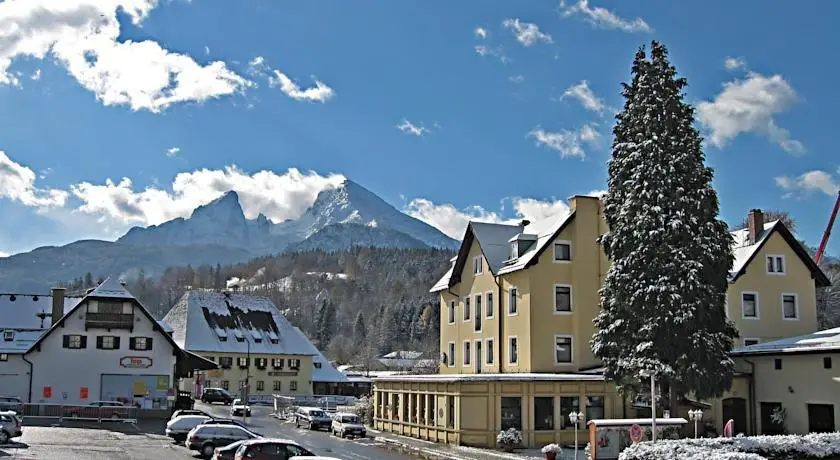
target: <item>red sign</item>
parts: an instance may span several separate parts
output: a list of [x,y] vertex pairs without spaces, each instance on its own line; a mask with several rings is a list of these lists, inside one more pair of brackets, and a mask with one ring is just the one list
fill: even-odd
[[128,356],[120,359],[120,366],[127,368],[147,368],[151,367],[153,363],[151,358],[145,357]]
[[732,419],[728,420],[724,427],[724,437],[728,437],[729,438],[733,437],[734,427],[734,421],[735,420]]
[[89,393],[88,387],[80,387],[80,399],[84,400],[88,399]]
[[633,443],[637,443],[641,441],[643,437],[644,432],[641,426],[637,424],[633,424],[630,428],[629,432],[630,438]]
[[47,386],[43,387],[43,397],[46,398],[51,398],[52,396],[52,390],[51,386]]

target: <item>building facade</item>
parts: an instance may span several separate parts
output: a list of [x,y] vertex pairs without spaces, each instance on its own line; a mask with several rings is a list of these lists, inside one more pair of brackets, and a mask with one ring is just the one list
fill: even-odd
[[[597,241],[608,230],[599,198],[578,196],[571,198],[569,213],[555,220],[533,224],[524,220],[519,226],[471,222],[450,270],[430,289],[441,297],[440,374],[429,376],[376,378],[377,427],[439,441],[493,447],[498,430],[512,426],[522,431],[525,446],[537,446],[545,440],[570,443],[575,437],[565,416],[573,410],[590,417],[614,418],[640,415],[645,409],[621,399],[611,382],[605,382],[589,343],[595,331],[593,321],[600,308],[599,292],[610,263]],[[734,263],[727,295],[727,313],[749,344],[816,331],[815,287],[829,282],[781,222],[764,223],[760,210],[750,212],[748,229],[733,232]],[[728,401],[697,402],[688,400],[685,404],[702,406],[715,426],[723,424],[723,416],[732,413],[731,402],[749,395],[750,377],[738,375]],[[440,425],[440,409],[433,419],[415,417],[426,424],[413,423],[417,405],[412,400],[420,394],[436,402],[445,401],[443,411],[451,425]],[[476,397],[487,411],[473,411]],[[585,437],[585,421],[578,436]]]
[[172,328],[175,341],[184,348],[218,364],[218,369],[196,374],[195,378],[183,382],[182,388],[199,396],[203,388],[216,387],[222,388],[239,395],[248,381],[248,396],[267,398],[275,394],[301,396],[317,394],[330,394],[333,386],[347,381],[346,377],[335,369],[299,329],[292,325],[269,299],[232,292],[191,291],[186,293],[163,319]]

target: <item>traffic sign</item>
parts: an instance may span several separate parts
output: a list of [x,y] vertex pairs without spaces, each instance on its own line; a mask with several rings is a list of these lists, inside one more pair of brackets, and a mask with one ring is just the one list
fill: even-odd
[[640,442],[643,438],[644,432],[641,426],[637,424],[633,424],[630,428],[629,432],[631,441],[634,443]]

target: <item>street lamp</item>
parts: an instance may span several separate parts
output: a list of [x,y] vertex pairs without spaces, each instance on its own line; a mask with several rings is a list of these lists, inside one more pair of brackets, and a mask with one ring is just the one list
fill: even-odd
[[698,423],[702,420],[703,412],[699,408],[695,410],[689,410],[688,412],[689,420],[694,422],[694,437],[697,438],[698,436]]
[[574,456],[575,460],[577,460],[578,456],[578,422],[583,420],[584,414],[580,412],[571,411],[568,415],[570,421],[574,426],[574,436],[575,440],[574,451],[575,452]]

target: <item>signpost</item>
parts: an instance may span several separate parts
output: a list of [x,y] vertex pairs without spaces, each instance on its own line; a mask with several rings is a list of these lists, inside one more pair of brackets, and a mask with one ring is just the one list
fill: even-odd
[[638,424],[632,424],[629,430],[630,439],[633,443],[637,443],[641,441],[643,437],[644,433],[642,427]]

